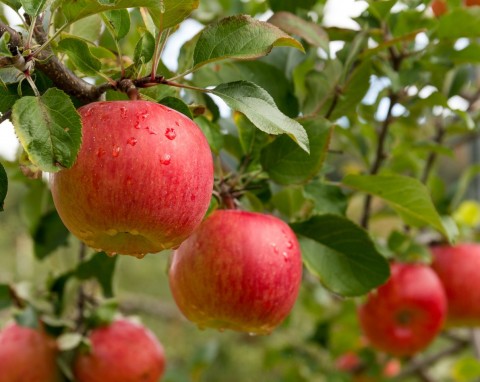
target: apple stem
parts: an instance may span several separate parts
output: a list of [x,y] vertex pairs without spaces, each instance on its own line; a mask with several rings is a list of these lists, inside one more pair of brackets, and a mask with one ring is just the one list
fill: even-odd
[[18,295],[13,287],[9,285],[8,287],[8,291],[11,299],[13,303],[16,307],[21,309],[25,308],[26,305],[24,300],[18,296]]

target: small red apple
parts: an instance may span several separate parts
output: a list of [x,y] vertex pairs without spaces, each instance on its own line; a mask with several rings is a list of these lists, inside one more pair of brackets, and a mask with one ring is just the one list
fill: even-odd
[[465,4],[467,7],[474,6],[479,6],[480,4],[480,0],[465,0]]
[[302,261],[298,242],[295,235],[288,225],[274,216],[236,210],[218,210],[208,217],[192,235],[174,252],[169,274],[170,288],[177,304],[185,316],[201,328],[229,329],[257,334],[268,334],[285,319],[293,307],[300,287],[302,274]]
[[431,7],[433,12],[436,17],[440,17],[441,16],[447,12],[448,8],[447,4],[445,0],[433,0],[431,4]]
[[92,103],[79,109],[83,126],[83,142],[76,162],[73,167],[51,175],[51,188],[56,207],[63,222],[72,233],[88,245],[111,254],[117,253],[139,256],[178,246],[200,223],[209,205],[213,184],[213,168],[211,152],[206,139],[198,126],[184,115],[162,105],[145,101],[114,101]]
[[49,336],[41,329],[35,329],[18,325],[15,323],[7,326],[0,332],[0,382],[52,382],[59,381],[59,374],[56,362],[58,351],[55,339]]
[[74,362],[73,373],[77,382],[158,382],[164,372],[165,366],[165,359],[163,347],[152,333],[143,326],[121,318],[107,326],[99,327],[93,330],[89,336],[91,343],[91,351],[87,353],[79,352]]
[[381,350],[396,356],[404,356],[411,355],[425,348],[435,337],[442,327],[446,314],[447,305],[445,292],[438,277],[429,266],[418,264],[409,264],[393,263],[391,267],[391,278],[375,292],[369,295],[366,302],[359,309],[360,324],[366,336],[373,346]]
[[444,287],[448,301],[447,326],[480,326],[480,289],[476,284],[478,277],[478,270],[480,267],[480,244],[467,243],[453,246],[445,245],[434,246],[430,249],[433,255],[432,269],[436,272]]
[[353,351],[349,351],[339,356],[335,361],[335,366],[338,370],[351,373],[355,373],[363,368],[362,361],[358,355],[358,354]]

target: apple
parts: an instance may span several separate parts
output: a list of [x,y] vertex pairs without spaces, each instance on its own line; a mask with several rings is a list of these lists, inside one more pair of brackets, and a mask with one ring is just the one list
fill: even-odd
[[465,0],[465,4],[467,7],[474,6],[479,6],[480,4],[480,0]]
[[268,334],[284,320],[293,307],[298,294],[302,276],[302,263],[299,245],[295,235],[287,224],[274,216],[237,210],[217,210],[209,216],[191,236],[174,252],[169,272],[169,283],[174,298],[179,308],[188,319],[197,324],[199,328],[215,328],[221,331],[228,329],[256,334]]
[[412,355],[428,346],[440,330],[446,317],[447,303],[445,292],[439,279],[430,267],[422,264],[412,264],[392,263],[391,268],[391,277],[384,285],[380,286],[376,292],[370,293],[365,303],[361,305],[358,312],[360,324],[367,338],[373,347],[396,356],[405,356]]
[[431,4],[431,7],[433,12],[436,17],[440,17],[441,16],[447,12],[448,8],[447,4],[445,0],[433,0]]
[[51,186],[54,203],[63,222],[74,235],[91,247],[113,254],[119,253],[141,257],[145,254],[176,247],[200,224],[209,205],[213,184],[213,166],[211,152],[207,141],[199,127],[191,120],[182,114],[162,105],[146,101],[113,101],[92,103],[79,109],[83,126],[83,142],[76,162],[73,167],[51,175]]
[[46,334],[42,328],[36,329],[28,327],[24,327],[14,323],[5,327],[0,333],[0,382],[52,382],[59,381],[59,373],[56,362],[58,351],[55,339]]
[[152,333],[143,326],[125,319],[119,319],[108,325],[99,327],[92,330],[89,336],[91,347],[89,352],[79,351],[74,361],[73,372],[76,382],[158,382],[164,372],[165,366],[165,357],[163,347]]
[[444,287],[448,302],[447,320],[446,323],[449,326],[480,326],[480,289],[476,284],[478,277],[478,270],[480,266],[480,245],[473,243],[465,243],[453,246],[441,245],[431,247],[433,258],[432,267],[440,279]]

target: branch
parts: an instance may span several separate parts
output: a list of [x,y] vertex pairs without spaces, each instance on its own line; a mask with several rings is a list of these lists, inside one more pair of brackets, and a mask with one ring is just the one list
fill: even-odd
[[392,380],[398,381],[409,377],[422,371],[431,366],[443,358],[456,354],[468,347],[471,341],[459,340],[451,346],[429,356],[413,358],[408,364],[403,367],[402,372]]
[[128,315],[142,313],[167,321],[177,321],[183,318],[177,309],[173,305],[160,302],[156,299],[144,295],[130,294],[120,299],[119,304],[119,308],[121,312]]
[[[431,151],[428,156],[424,170],[421,179],[422,183],[426,183],[429,177],[431,171],[438,157],[438,153],[434,151]],[[437,123],[436,126],[436,134],[433,140],[435,143],[440,144],[442,143],[446,132],[446,129],[441,125]]]
[[[379,133],[378,142],[376,151],[376,155],[373,163],[368,174],[373,175],[377,174],[382,164],[386,157],[385,149],[386,139],[388,135],[389,128],[392,121],[392,111],[394,106],[397,101],[398,97],[394,92],[389,95],[389,100],[390,102],[386,117],[381,126]],[[364,202],[363,210],[363,214],[361,220],[361,226],[366,229],[368,228],[368,224],[370,213],[372,197],[371,195],[367,195]]]

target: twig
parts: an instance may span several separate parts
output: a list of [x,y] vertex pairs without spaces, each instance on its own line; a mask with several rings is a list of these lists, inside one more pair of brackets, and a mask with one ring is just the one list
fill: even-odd
[[[386,139],[388,135],[389,127],[392,121],[392,111],[398,97],[394,92],[389,95],[389,100],[390,102],[386,117],[381,126],[379,133],[375,159],[370,169],[369,174],[373,175],[377,174],[382,164],[386,157],[385,150]],[[363,212],[361,220],[361,225],[364,229],[368,228],[368,223],[370,215],[372,196],[368,194],[365,198],[363,208]]]
[[9,120],[11,118],[12,112],[13,111],[9,110],[2,114],[2,116],[0,118],[0,124],[7,120]]
[[431,355],[420,358],[421,357],[414,358],[406,365],[403,368],[400,374],[393,379],[394,381],[398,381],[406,378],[418,373],[419,370],[424,370],[444,358],[458,353],[468,347],[470,343],[469,341],[460,341],[460,340],[449,347]]
[[[433,151],[431,151],[426,161],[425,167],[421,178],[422,183],[426,183],[429,177],[431,171],[438,157],[438,156],[437,152]],[[436,125],[436,133],[434,138],[433,139],[434,142],[438,144],[442,144],[446,131],[444,127],[438,123]]]
[[[77,333],[83,325],[84,319],[84,312],[87,298],[86,297],[84,288],[81,282],[77,293],[77,308],[76,329]],[[78,262],[80,263],[84,262],[86,255],[86,245],[81,241],[80,245],[78,257]]]

